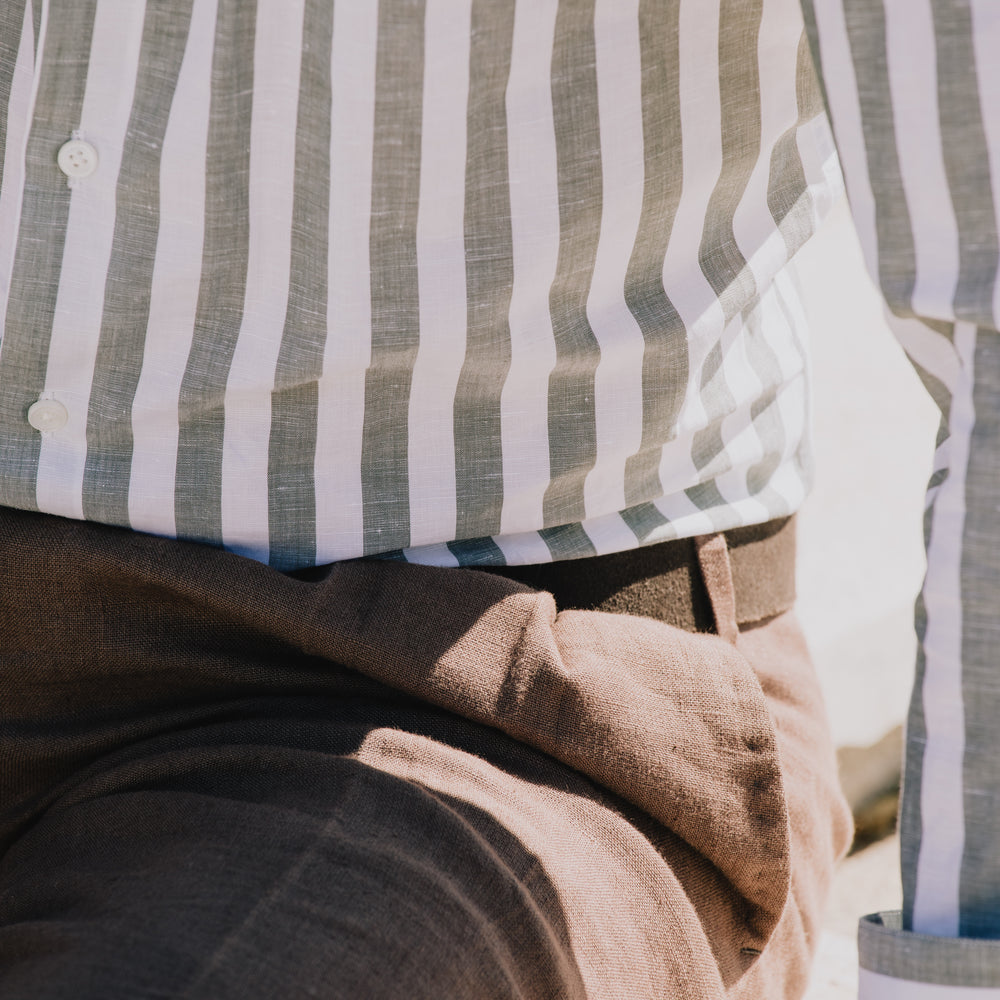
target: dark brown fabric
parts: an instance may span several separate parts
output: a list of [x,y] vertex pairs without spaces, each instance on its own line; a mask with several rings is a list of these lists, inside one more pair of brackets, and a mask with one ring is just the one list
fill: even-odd
[[[488,567],[483,569],[553,594],[558,610],[595,610],[655,618],[689,631],[710,632],[716,627],[713,609],[700,572],[693,539],[683,538],[624,552],[588,558],[528,566]],[[725,533],[735,590],[737,623],[747,624],[791,610],[795,600],[795,517],[789,517],[746,528],[735,529]]]
[[736,600],[732,583],[732,568],[725,537],[721,532],[697,537],[694,542],[702,577],[709,595],[712,607],[716,633],[727,642],[735,645],[739,632],[739,623],[736,616]]
[[791,609],[795,603],[796,524],[793,516],[743,528],[733,529],[725,533],[735,587],[737,622],[742,625],[760,621]]
[[557,612],[552,597],[491,574],[380,562],[343,563],[298,580],[228,553],[50,517],[0,510],[0,996],[14,1000],[162,997],[470,998],[800,997],[819,908],[836,854],[847,846],[848,826],[816,685],[794,619],[785,614],[747,630],[733,645],[646,618],[586,611]]

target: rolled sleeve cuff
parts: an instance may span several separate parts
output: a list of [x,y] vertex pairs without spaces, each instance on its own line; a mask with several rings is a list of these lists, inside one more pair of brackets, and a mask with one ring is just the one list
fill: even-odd
[[859,1000],[967,1000],[1000,1000],[1000,940],[936,937],[904,930],[900,911],[887,911],[864,916],[859,923]]

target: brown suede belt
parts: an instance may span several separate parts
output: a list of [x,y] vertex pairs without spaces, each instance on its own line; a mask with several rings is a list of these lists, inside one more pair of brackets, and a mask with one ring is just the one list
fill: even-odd
[[[493,567],[487,570],[552,593],[560,610],[579,609],[624,613],[655,618],[689,631],[708,632],[716,630],[713,611],[701,573],[695,539],[685,538],[614,554],[531,566]],[[790,609],[795,599],[795,517],[789,517],[725,532],[736,597],[736,618],[739,625],[759,621]]]

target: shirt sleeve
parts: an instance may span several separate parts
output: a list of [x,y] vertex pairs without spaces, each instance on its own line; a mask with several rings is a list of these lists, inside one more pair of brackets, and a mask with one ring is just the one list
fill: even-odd
[[909,716],[900,822],[904,910],[863,917],[859,927],[860,995],[865,1000],[934,1000],[946,997],[1000,997],[1000,732],[1000,642],[1000,341],[997,334],[1000,300],[998,222],[1000,180],[1000,6],[989,0],[802,0],[814,61],[825,94],[854,218],[869,270],[884,295],[889,323],[942,414],[923,523],[929,568],[916,610],[918,661]]

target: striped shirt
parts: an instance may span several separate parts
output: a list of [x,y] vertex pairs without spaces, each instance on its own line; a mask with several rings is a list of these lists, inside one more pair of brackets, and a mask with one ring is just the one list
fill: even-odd
[[[796,0],[383,0],[3,0],[0,4],[0,317],[0,503],[222,546],[284,569],[373,554],[438,564],[523,564],[590,555],[772,519],[795,511],[809,487],[808,375],[803,314],[788,263],[840,191],[840,175]],[[59,166],[74,150],[82,150],[91,170]]]
[[917,610],[919,649],[901,814],[904,912],[861,922],[861,997],[1000,996],[1000,769],[997,765],[1000,490],[1000,7],[991,0],[802,0],[809,45],[795,0],[0,0],[0,503],[224,546],[282,568],[375,554],[443,564],[530,563],[599,553],[778,517],[797,508],[809,483],[806,332],[790,263],[839,190],[841,167],[870,271],[885,293],[891,323],[942,414],[925,521],[929,573]]
[[1000,610],[1000,133],[1000,6],[990,0],[808,0],[804,3],[816,64],[820,67],[851,205],[869,270],[884,292],[892,327],[942,414],[924,521],[928,561],[927,577],[917,605],[918,663],[907,728],[904,784],[900,816],[903,887],[903,913],[876,914],[862,921],[859,935],[861,999],[925,1000],[1000,997],[1000,757],[998,658]]

